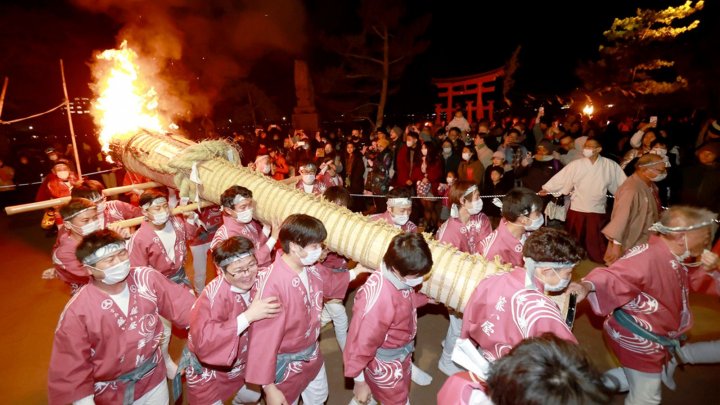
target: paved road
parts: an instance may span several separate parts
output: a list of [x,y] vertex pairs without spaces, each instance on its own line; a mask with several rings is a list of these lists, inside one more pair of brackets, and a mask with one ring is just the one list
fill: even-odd
[[[3,212],[0,216],[0,255],[2,261],[2,274],[5,282],[0,323],[5,326],[0,338],[0,359],[4,366],[0,370],[0,403],[17,404],[46,404],[46,376],[54,327],[68,297],[68,289],[58,280],[47,281],[39,279],[41,271],[51,265],[50,250],[54,240],[45,237],[38,225],[42,216],[37,213],[8,217]],[[440,351],[440,342],[444,336],[448,322],[443,310],[437,306],[421,310],[418,329],[416,364],[434,375],[434,383],[427,387],[411,386],[411,403],[419,405],[434,404],[436,395],[445,378],[436,366]],[[720,366],[690,366],[676,375],[679,391],[674,392],[664,389],[664,404],[716,404],[720,395]],[[346,405],[352,396],[351,383],[342,378],[341,356],[332,329],[329,325],[322,333],[321,347],[325,356],[330,384],[329,405]],[[581,304],[574,332],[583,347],[590,354],[599,368],[605,369],[613,366],[613,360],[603,344],[600,331],[601,320],[589,315],[586,307]],[[697,320],[690,336],[691,341],[720,339],[720,302],[717,298],[695,295],[690,299]],[[178,356],[183,342],[176,338],[170,349]],[[591,266],[587,263],[580,267],[579,273],[584,274]],[[619,394],[613,403],[621,404],[624,397]]]

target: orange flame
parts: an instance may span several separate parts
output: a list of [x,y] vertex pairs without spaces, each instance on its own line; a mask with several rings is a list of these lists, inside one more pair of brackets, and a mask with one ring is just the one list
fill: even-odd
[[128,137],[132,136],[142,129],[154,132],[161,132],[163,128],[157,109],[158,105],[158,95],[153,87],[141,79],[138,54],[127,46],[127,41],[123,41],[118,49],[110,49],[96,55],[97,61],[93,67],[93,75],[96,83],[92,86],[97,98],[92,104],[92,115],[100,130],[99,138],[103,151],[109,151],[109,145],[114,137]]

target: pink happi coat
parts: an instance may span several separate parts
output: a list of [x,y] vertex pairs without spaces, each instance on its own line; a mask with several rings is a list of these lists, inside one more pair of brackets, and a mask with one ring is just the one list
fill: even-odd
[[437,237],[438,241],[450,244],[458,248],[460,251],[472,254],[478,254],[482,252],[482,247],[481,243],[492,231],[491,225],[487,216],[483,212],[470,216],[467,224],[463,224],[459,218],[450,218],[438,228]]
[[330,187],[335,186],[343,187],[344,183],[342,177],[337,174],[333,176],[326,172],[319,176],[317,180],[318,181],[322,182],[325,188],[326,189]]
[[194,297],[190,291],[172,282],[155,270],[145,267],[131,268],[127,281],[130,296],[127,316],[109,296],[93,284],[86,285],[69,301],[61,315],[54,337],[53,346],[48,374],[49,404],[66,404],[93,395],[96,404],[122,404],[126,383],[114,382],[120,375],[130,372],[149,358],[155,358],[156,367],[135,384],[134,399],[138,399],[150,390],[166,380],[166,368],[159,349],[164,329],[159,317],[167,318],[180,328],[188,327]]
[[417,226],[413,222],[408,220],[404,225],[401,226],[394,224],[392,216],[389,211],[385,211],[384,213],[371,215],[369,218],[372,221],[379,221],[381,220],[397,228],[399,228],[404,232],[417,232]]
[[[324,181],[320,178],[316,178],[315,182],[313,183],[312,194],[315,195],[322,195],[325,191],[327,187]],[[296,189],[304,192],[304,183],[301,178],[295,185]]]
[[202,372],[197,375],[192,367],[187,368],[188,399],[191,404],[209,404],[226,400],[234,395],[244,384],[244,376],[247,363],[248,331],[244,331],[238,335],[237,317],[246,311],[249,305],[239,292],[231,288],[224,276],[218,276],[207,285],[197,300],[191,311],[188,347],[203,366]]
[[[594,283],[596,292],[588,294],[588,299],[594,312],[607,317],[604,323],[604,331],[608,343],[624,367],[648,373],[660,373],[664,364],[669,360],[669,352],[662,346],[635,335],[617,323],[611,314],[616,308],[620,308],[635,319],[638,324],[653,333],[676,339],[693,327],[693,317],[689,307],[689,290],[700,285],[691,284],[687,268],[679,262],[660,237],[652,235],[647,243],[632,248],[620,259],[608,268],[596,268],[582,280]],[[703,292],[717,294],[717,290],[710,289]]]
[[523,254],[522,252],[523,248],[524,236],[522,241],[517,239],[509,230],[507,221],[503,218],[500,222],[498,227],[485,238],[481,243],[481,254],[489,260],[494,260],[497,256],[502,263],[507,263],[516,267],[520,267],[524,266]]
[[190,246],[196,246],[203,245],[212,241],[216,232],[222,223],[223,212],[222,207],[216,205],[208,207],[202,209],[199,215],[199,219],[205,226],[198,226],[195,234],[189,242]]
[[72,237],[72,232],[61,226],[58,232],[58,236],[52,252],[52,259],[57,277],[71,287],[71,293],[74,294],[84,285],[88,283],[90,279],[88,272],[77,258],[75,253],[80,242]]
[[234,218],[227,215],[222,216],[223,225],[220,226],[213,237],[210,248],[213,249],[223,241],[235,236],[242,236],[252,241],[254,246],[254,254],[259,267],[266,267],[270,265],[272,260],[272,252],[270,248],[266,246],[268,238],[263,232],[263,227],[258,221],[254,220],[247,224],[241,223]]
[[111,200],[106,202],[105,208],[103,212],[104,227],[110,224],[124,220],[130,219],[143,216],[142,211],[140,208],[119,200]]
[[535,278],[536,289],[528,284],[525,268],[516,267],[512,271],[489,276],[479,283],[465,307],[461,338],[470,338],[479,346],[479,350],[488,361],[494,361],[503,356],[524,339],[537,336],[550,332],[563,339],[577,344],[576,338],[566,324],[556,303],[544,294],[542,282]]
[[417,317],[416,308],[427,303],[427,297],[402,284],[397,278],[393,280],[381,272],[373,272],[356,294],[353,307],[353,315],[343,356],[345,367],[345,376],[353,378],[363,373],[366,381],[370,388],[374,398],[383,404],[394,405],[405,405],[409,396],[412,354],[401,360],[384,361],[376,357],[378,348],[393,349],[402,347],[414,340],[417,330]]
[[479,398],[473,398],[473,405],[492,405],[492,402],[486,394],[486,382],[481,379],[476,375],[470,372],[459,372],[449,377],[445,382],[437,395],[437,404],[444,405],[470,405],[470,399],[474,392],[480,392]]
[[[294,401],[317,375],[324,361],[317,342],[320,331],[320,315],[325,299],[344,299],[350,279],[349,272],[334,272],[321,265],[304,267],[308,277],[309,292],[306,290],[298,274],[286,264],[282,255],[278,255],[266,272],[258,274],[258,278],[256,299],[276,296],[282,304],[282,310],[277,317],[254,322],[250,327],[250,338],[248,350],[248,365],[245,378],[247,382],[260,385],[275,383],[290,404]],[[315,349],[309,361],[305,362],[301,361],[291,362],[280,380],[275,382],[276,363],[278,353],[298,353],[314,345]]]
[[137,232],[134,233],[130,240],[128,249],[130,260],[132,266],[149,266],[159,271],[167,277],[172,277],[184,265],[187,249],[187,243],[192,237],[196,231],[196,226],[190,224],[181,216],[171,216],[169,220],[175,230],[176,238],[174,246],[175,256],[172,261],[166,252],[162,242],[156,233],[154,225],[147,221],[143,222]]

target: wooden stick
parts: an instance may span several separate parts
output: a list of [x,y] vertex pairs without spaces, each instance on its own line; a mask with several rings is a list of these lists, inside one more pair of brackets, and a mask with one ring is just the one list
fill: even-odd
[[6,78],[5,76],[3,85],[2,90],[0,93],[0,117],[2,116],[2,112],[8,83],[9,80],[7,76]]
[[[54,199],[6,207],[5,210],[7,215],[12,215],[60,206],[66,204],[70,201],[70,197],[63,197]],[[135,189],[145,189],[157,187],[164,187],[162,184],[154,182],[147,182],[126,186],[122,186],[103,190],[103,194],[106,196],[111,196],[121,194],[126,192],[130,192]]]
[[60,65],[62,80],[63,87],[65,98],[66,112],[68,119],[69,126],[74,153],[75,162],[77,167],[76,168],[78,177],[82,177],[82,172],[80,164],[78,149],[75,136],[71,115],[70,105],[66,83],[64,72],[64,66],[63,61],[64,60],[60,59]]
[[[172,210],[172,215],[176,215],[195,210],[199,208],[204,208],[209,206],[216,205],[214,203],[205,201],[201,201],[201,204],[195,203],[177,207]],[[115,222],[109,225],[109,227],[117,229],[118,228],[124,228],[137,226],[141,224],[145,217],[137,217],[131,219]]]

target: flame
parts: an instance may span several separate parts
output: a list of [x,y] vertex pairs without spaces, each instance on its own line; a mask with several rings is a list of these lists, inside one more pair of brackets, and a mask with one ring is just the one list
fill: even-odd
[[95,92],[97,97],[92,104],[92,113],[96,124],[100,130],[99,140],[104,152],[108,152],[111,141],[115,137],[128,137],[132,136],[142,129],[154,132],[162,132],[162,121],[158,113],[158,94],[151,85],[142,81],[137,53],[127,46],[127,41],[123,41],[118,49],[110,49],[96,55],[97,61],[93,67],[93,75],[95,79],[95,84],[91,86]]
[[594,109],[593,105],[592,104],[588,104],[584,106],[583,111],[584,114],[591,117],[593,115]]

